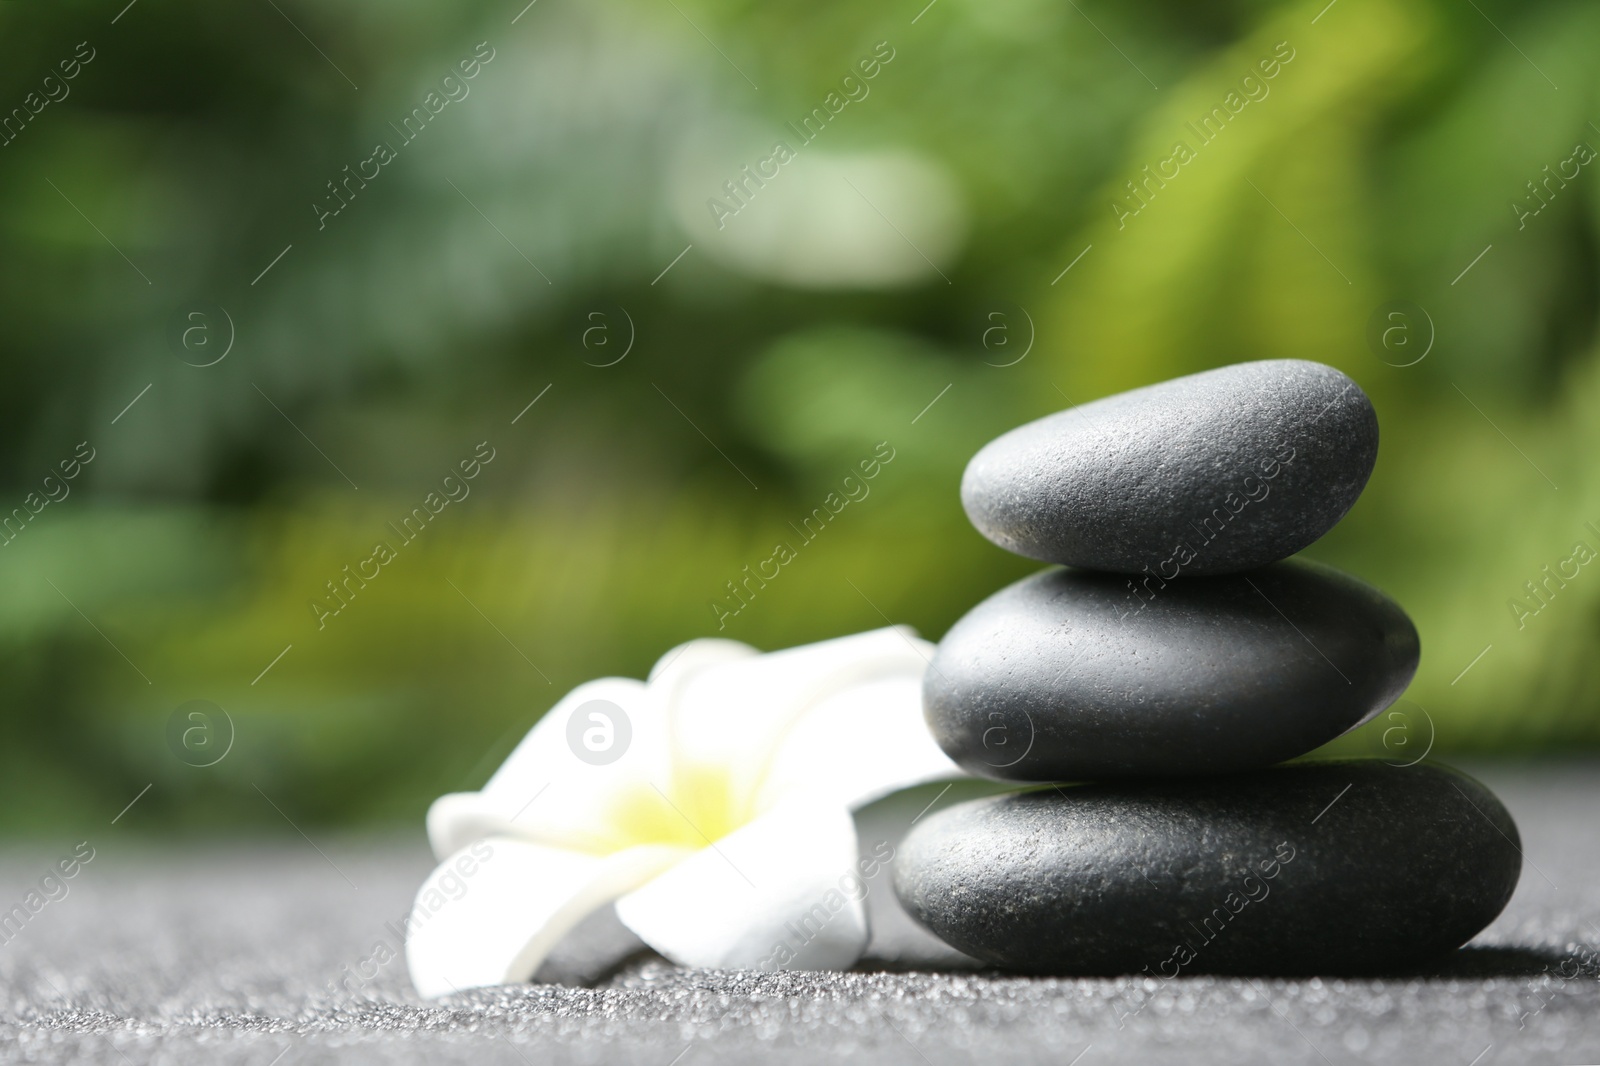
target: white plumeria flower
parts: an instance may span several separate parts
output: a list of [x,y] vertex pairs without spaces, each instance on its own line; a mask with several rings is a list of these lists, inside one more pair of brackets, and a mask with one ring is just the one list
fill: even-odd
[[426,818],[430,843],[441,864],[420,889],[408,926],[407,958],[413,982],[423,996],[529,980],[556,944],[585,917],[614,902],[619,919],[647,945],[680,965],[722,968],[844,969],[856,963],[870,939],[852,810],[908,786],[966,775],[937,747],[923,721],[920,685],[933,647],[905,627],[893,627],[768,654],[729,640],[703,639],[681,646],[658,661],[647,682],[612,677],[580,685],[541,718],[480,792],[443,795]]

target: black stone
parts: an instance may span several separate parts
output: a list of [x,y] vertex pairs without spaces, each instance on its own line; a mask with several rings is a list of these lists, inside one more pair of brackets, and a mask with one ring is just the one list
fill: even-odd
[[1498,915],[1516,887],[1522,865],[1518,830],[1497,797],[1469,776],[1428,762],[1401,769],[1372,759],[1287,766],[1220,779],[1069,786],[973,801],[928,816],[902,844],[894,865],[895,890],[911,916],[954,947],[1002,969],[1033,973],[1082,974],[1136,973],[1163,979],[1198,972],[1257,974],[1375,974],[1425,963],[1465,943]]
[[968,516],[981,533],[1003,548],[1031,558],[1100,570],[1173,576],[1239,572],[1284,558],[1315,542],[1347,513],[1368,481],[1378,450],[1378,423],[1372,404],[1356,383],[1334,368],[1298,359],[1240,363],[1108,397],[1022,425],[989,443],[970,461],[960,489]]
[[1051,781],[1224,772],[1262,767],[1304,754],[1376,715],[1401,695],[1415,672],[1420,651],[1416,630],[1402,610],[1379,592],[1331,568],[1293,560],[1245,574],[1144,583],[1117,575],[1058,568],[1042,571],[994,594],[957,622],[940,642],[924,680],[925,717],[943,751],[970,772],[1011,780]]

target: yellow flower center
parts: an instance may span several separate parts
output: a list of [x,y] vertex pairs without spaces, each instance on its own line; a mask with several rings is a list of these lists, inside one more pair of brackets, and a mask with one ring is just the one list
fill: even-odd
[[634,783],[610,799],[604,821],[612,831],[594,842],[597,851],[608,852],[637,845],[656,844],[698,850],[738,829],[754,815],[735,799],[732,777],[723,767],[679,765],[668,783]]

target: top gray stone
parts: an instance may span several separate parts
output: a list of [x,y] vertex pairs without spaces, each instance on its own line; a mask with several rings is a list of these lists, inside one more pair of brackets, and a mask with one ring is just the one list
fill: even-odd
[[1333,367],[1302,360],[1269,360],[1232,365],[1104,398],[1021,426],[988,443],[969,463],[961,484],[962,501],[971,520],[982,534],[1005,549],[1034,559],[1106,571],[1156,574],[1170,581],[1179,574],[1221,574],[1251,569],[1287,557],[1316,541],[1344,516],[1363,490],[1377,457],[1379,425],[1371,402],[1356,383]]

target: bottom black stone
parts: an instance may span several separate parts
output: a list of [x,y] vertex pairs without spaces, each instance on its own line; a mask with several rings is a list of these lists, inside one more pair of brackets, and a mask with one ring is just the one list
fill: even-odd
[[1518,882],[1522,861],[1517,826],[1493,794],[1467,775],[1429,762],[1401,769],[1373,759],[1302,764],[1212,779],[1051,787],[966,803],[930,816],[906,839],[895,861],[895,890],[912,916],[954,947],[1006,970],[1056,974],[1140,973],[1162,978],[1188,973],[1305,974],[1379,973],[1414,966],[1463,945],[1501,912]]

